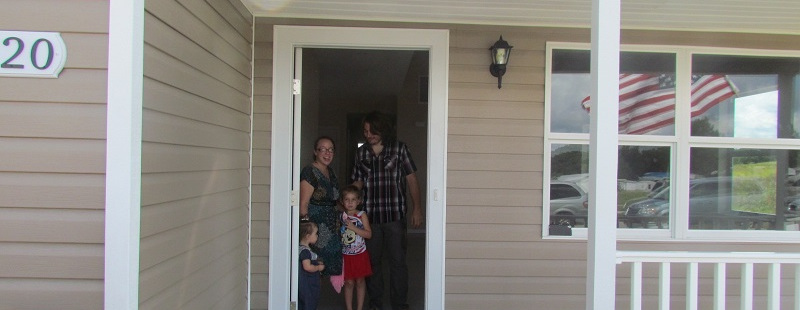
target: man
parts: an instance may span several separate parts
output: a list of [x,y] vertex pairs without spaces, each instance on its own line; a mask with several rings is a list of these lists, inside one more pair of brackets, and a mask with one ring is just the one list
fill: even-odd
[[370,254],[373,274],[367,281],[371,309],[382,309],[383,280],[381,263],[384,249],[388,253],[390,265],[390,299],[393,310],[408,309],[407,297],[408,287],[408,268],[406,262],[406,221],[407,211],[406,190],[410,197],[410,219],[412,227],[417,228],[422,224],[419,187],[415,172],[416,168],[408,148],[404,143],[397,141],[392,123],[382,113],[375,111],[367,115],[362,122],[364,136],[367,142],[357,150],[352,175],[353,184],[364,191],[364,205],[372,226],[372,238],[367,240],[367,249]]

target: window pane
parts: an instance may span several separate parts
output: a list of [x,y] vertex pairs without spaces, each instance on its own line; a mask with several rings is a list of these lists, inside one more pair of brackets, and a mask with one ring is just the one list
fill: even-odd
[[620,146],[619,150],[618,187],[618,208],[621,212],[618,216],[619,228],[643,228],[660,229],[669,227],[670,193],[669,187],[670,165],[670,147],[664,146]]
[[[650,214],[637,208],[650,200],[662,198],[653,196],[666,187],[668,191],[670,164],[670,146],[628,146],[624,145],[619,147],[618,158],[618,198],[617,211],[620,228],[634,227],[639,228],[668,228],[668,218],[658,213]],[[554,144],[551,149],[550,202],[550,224],[566,224],[576,227],[587,227],[588,206],[588,168],[589,156],[588,145],[576,144]],[[669,209],[669,194],[667,193],[663,211],[668,215]]]
[[[715,55],[694,55],[692,59],[693,77],[692,92],[692,114],[691,131],[693,136],[735,137],[748,138],[798,138],[800,114],[800,98],[799,94],[800,80],[798,73],[800,69],[800,59],[792,58]],[[779,132],[779,128],[785,128],[783,132]]]
[[589,158],[588,145],[574,144],[554,144],[551,148],[551,161],[550,202],[550,224],[568,225],[574,227],[586,227],[586,222],[588,215],[588,166]]
[[[622,52],[620,57],[620,115],[619,122],[620,134],[672,135],[674,131],[674,115],[675,93],[674,83],[675,67],[675,55],[668,53]],[[581,50],[562,50],[553,50],[552,62],[551,89],[551,132],[570,133],[589,133],[589,111],[594,104],[590,97],[591,85],[589,70],[590,51]]]
[[732,148],[692,148],[690,157],[692,174],[695,178],[689,181],[689,229],[740,230],[798,230],[798,222],[797,199],[800,199],[797,183],[798,177],[798,165],[800,154],[797,150],[775,150]]

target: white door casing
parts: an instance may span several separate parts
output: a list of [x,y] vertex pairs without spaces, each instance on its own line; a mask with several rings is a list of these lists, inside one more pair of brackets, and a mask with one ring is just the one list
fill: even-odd
[[[299,90],[299,86],[295,85],[293,81],[292,96],[293,125],[292,136],[292,152],[295,156],[292,156],[292,188],[290,223],[292,223],[290,232],[292,245],[299,245],[299,197],[300,183],[299,178],[301,167],[300,159],[301,123],[302,116],[301,111],[302,94]],[[299,257],[299,246],[292,246],[290,250],[290,271],[291,281],[289,287],[291,291],[290,302],[296,302],[298,294],[298,282],[300,265],[298,259],[293,259]],[[296,80],[302,81],[302,74],[303,70],[302,65],[302,48],[296,48],[294,51],[294,67],[293,80]]]
[[445,210],[447,125],[447,102],[449,35],[448,30],[326,27],[306,26],[279,26],[274,26],[273,57],[272,146],[270,200],[269,299],[269,309],[288,309],[293,296],[290,284],[292,280],[292,253],[294,246],[292,221],[297,219],[297,203],[292,201],[291,192],[297,185],[298,173],[292,168],[300,163],[292,156],[299,136],[292,134],[297,117],[294,110],[292,90],[296,48],[313,47],[327,47],[418,50],[427,50],[430,56],[428,120],[428,169],[426,197],[426,225],[425,309],[444,309]]

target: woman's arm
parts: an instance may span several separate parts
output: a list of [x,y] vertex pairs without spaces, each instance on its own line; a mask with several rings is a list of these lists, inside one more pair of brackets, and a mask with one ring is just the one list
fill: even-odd
[[310,200],[310,198],[314,191],[314,187],[306,180],[302,180],[300,183],[300,200],[299,204],[300,208],[300,219],[307,217],[308,213],[308,207]]

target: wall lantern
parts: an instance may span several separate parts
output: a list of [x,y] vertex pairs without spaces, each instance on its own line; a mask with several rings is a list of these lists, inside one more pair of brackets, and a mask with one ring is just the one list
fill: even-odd
[[498,78],[498,89],[501,88],[502,81],[502,77],[506,71],[506,65],[509,59],[510,52],[513,47],[509,45],[507,41],[503,40],[502,35],[501,35],[499,40],[494,43],[494,45],[489,48],[491,52],[492,62],[490,66],[490,73],[494,76]]

